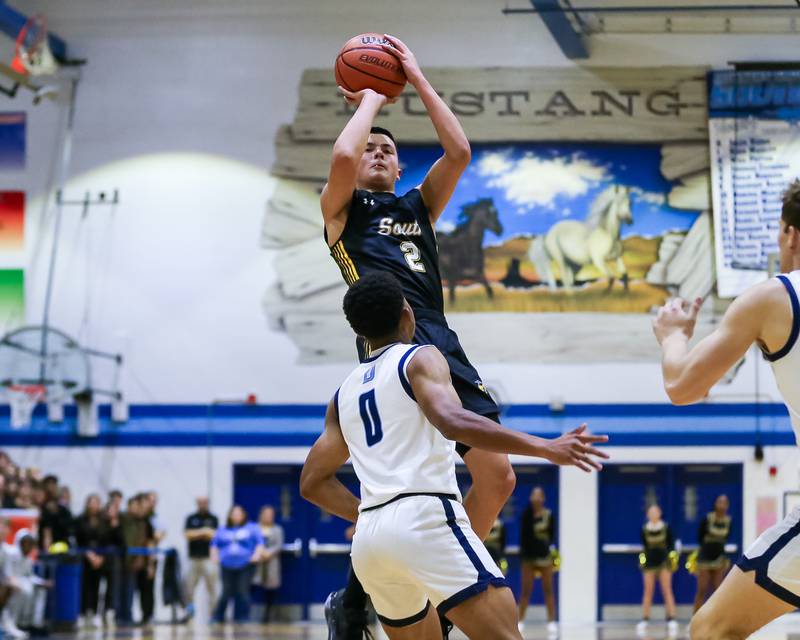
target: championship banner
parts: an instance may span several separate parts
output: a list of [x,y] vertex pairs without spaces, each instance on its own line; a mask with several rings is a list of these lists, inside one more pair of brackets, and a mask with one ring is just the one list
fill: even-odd
[[722,71],[711,73],[709,79],[709,133],[711,157],[712,199],[715,227],[715,246],[718,294],[722,297],[734,297],[750,286],[767,278],[770,270],[770,259],[776,260],[778,234],[783,192],[791,182],[800,175],[800,71]]

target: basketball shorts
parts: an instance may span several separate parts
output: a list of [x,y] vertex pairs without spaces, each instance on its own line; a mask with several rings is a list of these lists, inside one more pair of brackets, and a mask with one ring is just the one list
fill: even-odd
[[754,571],[756,583],[776,597],[795,607],[800,608],[800,507],[796,507],[784,520],[766,531],[747,549],[736,565],[744,572]]
[[420,495],[401,498],[376,509],[360,512],[351,551],[353,569],[370,597],[379,619],[388,626],[399,627],[411,625],[425,618],[431,603],[442,616],[456,606],[491,587],[509,587],[502,573],[472,529],[462,505],[455,500],[437,496]]
[[[436,346],[446,359],[450,368],[452,383],[461,401],[464,408],[499,422],[499,407],[485,388],[477,371],[469,360],[460,344],[457,334],[448,326],[444,315],[431,310],[414,310],[416,320],[415,343],[432,345]],[[366,355],[364,341],[359,338],[357,342],[358,355],[361,362]],[[457,443],[456,450],[462,457],[469,451],[470,447],[461,443]]]

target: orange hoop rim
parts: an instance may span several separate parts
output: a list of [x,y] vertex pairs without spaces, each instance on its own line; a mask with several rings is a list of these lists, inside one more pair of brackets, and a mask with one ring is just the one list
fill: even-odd
[[13,393],[23,394],[31,398],[40,398],[45,396],[47,392],[47,388],[46,385],[40,384],[11,384],[6,387],[7,390]]

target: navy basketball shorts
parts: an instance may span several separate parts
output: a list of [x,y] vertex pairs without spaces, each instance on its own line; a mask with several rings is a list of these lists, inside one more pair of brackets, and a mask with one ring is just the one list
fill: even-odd
[[776,597],[795,607],[800,609],[800,507],[795,507],[784,520],[767,530],[744,552],[737,565],[744,572],[755,571],[755,583]]

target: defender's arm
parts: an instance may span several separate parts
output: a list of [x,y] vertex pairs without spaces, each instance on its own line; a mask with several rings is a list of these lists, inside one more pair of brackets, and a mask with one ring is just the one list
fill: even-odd
[[585,471],[600,469],[602,465],[593,458],[608,458],[606,454],[590,445],[608,440],[607,436],[597,436],[585,434],[586,425],[553,440],[548,440],[512,430],[463,408],[451,381],[449,367],[446,360],[436,348],[425,347],[416,352],[407,368],[407,375],[417,402],[427,418],[447,439],[458,441],[469,446],[489,451],[540,457],[557,464],[575,465]]
[[349,450],[341,432],[338,413],[333,400],[330,400],[326,413],[324,431],[310,450],[301,473],[300,490],[302,497],[330,513],[352,522],[357,520],[360,501],[335,477],[336,471],[349,459]]

